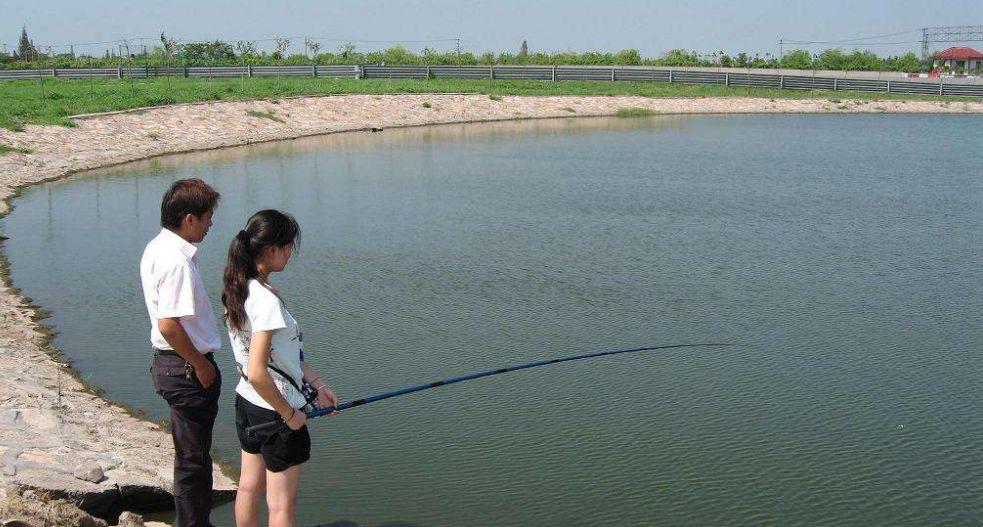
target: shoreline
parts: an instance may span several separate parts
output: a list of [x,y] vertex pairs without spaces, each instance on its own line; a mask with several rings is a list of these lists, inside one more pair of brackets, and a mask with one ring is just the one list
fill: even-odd
[[[32,150],[0,154],[0,218],[13,210],[12,200],[25,188],[87,171],[166,155],[223,148],[329,134],[451,124],[517,120],[615,116],[623,108],[644,108],[656,115],[783,114],[844,114],[879,113],[983,115],[983,102],[824,99],[706,98],[655,98],[631,96],[491,96],[470,94],[305,95],[274,100],[200,102],[72,117],[78,127],[27,125],[21,133],[0,128],[0,144]],[[166,505],[170,498],[171,441],[165,430],[119,403],[102,398],[95,387],[88,386],[63,354],[50,346],[51,333],[42,322],[46,311],[22,296],[10,278],[8,263],[0,247],[0,310],[0,355],[8,361],[0,373],[0,500],[5,486],[13,484],[80,500],[82,509],[110,518],[121,510]],[[235,484],[216,467],[216,487],[229,495]],[[96,483],[79,478],[98,466]]]

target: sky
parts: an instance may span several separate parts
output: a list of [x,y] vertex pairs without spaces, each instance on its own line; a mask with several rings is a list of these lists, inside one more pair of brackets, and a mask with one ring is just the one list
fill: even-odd
[[[248,0],[113,0],[0,0],[0,43],[15,46],[23,24],[38,47],[112,41],[145,37],[149,46],[163,30],[171,37],[184,40],[256,40],[262,50],[274,45],[263,40],[281,36],[295,37],[292,51],[301,52],[303,36],[321,37],[322,50],[333,50],[349,39],[363,50],[387,47],[389,43],[367,41],[403,41],[406,48],[417,50],[426,45],[441,50],[454,49],[457,37],[467,51],[517,51],[522,41],[527,39],[530,51],[613,51],[636,48],[645,56],[656,56],[674,48],[708,52],[778,54],[778,40],[831,41],[908,32],[864,41],[875,45],[861,47],[884,55],[918,51],[919,27],[983,24],[982,0],[824,0],[802,1],[756,0],[657,1],[653,0],[407,0],[294,0],[287,2]],[[818,51],[834,44],[786,45],[785,50],[800,48]],[[107,45],[77,46],[75,50],[101,54]],[[410,42],[430,39],[452,39],[440,42]],[[857,47],[848,43],[838,46],[848,50]],[[938,44],[932,47],[942,50],[950,44]],[[983,42],[970,43],[971,47],[983,47]]]

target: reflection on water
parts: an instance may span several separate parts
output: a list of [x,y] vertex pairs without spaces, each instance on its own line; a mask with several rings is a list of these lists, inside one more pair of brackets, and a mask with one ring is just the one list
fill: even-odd
[[[548,357],[649,344],[716,341],[737,343],[734,348],[685,350],[560,365],[443,388],[362,408],[312,424],[315,445],[299,500],[300,523],[346,525],[527,525],[966,524],[980,519],[979,390],[983,270],[979,117],[879,116],[764,116],[526,121],[343,134],[154,159],[26,190],[3,225],[14,283],[54,313],[55,344],[111,396],[163,416],[166,408],[149,387],[147,327],[137,276],[139,253],[157,229],[160,195],[175,178],[200,176],[224,193],[213,229],[201,248],[203,274],[216,302],[226,244],[252,211],[271,206],[294,212],[304,229],[304,243],[277,283],[304,329],[308,355],[344,399],[472,371]],[[227,349],[219,359],[229,381],[216,433],[219,453],[237,456],[231,413],[232,361]],[[230,506],[217,509],[215,524],[232,525]]]

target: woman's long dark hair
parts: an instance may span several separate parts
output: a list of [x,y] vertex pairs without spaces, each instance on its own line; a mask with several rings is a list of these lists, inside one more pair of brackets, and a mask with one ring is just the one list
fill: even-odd
[[273,209],[256,212],[248,221],[245,228],[234,237],[230,245],[224,275],[224,287],[222,295],[222,301],[226,309],[226,319],[231,329],[242,330],[247,319],[244,306],[248,293],[248,281],[253,278],[262,280],[257,269],[257,260],[267,248],[299,244],[301,234],[299,226],[293,216]]

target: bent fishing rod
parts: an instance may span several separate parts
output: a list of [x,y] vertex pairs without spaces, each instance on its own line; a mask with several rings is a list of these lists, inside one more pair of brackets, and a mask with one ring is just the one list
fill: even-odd
[[[697,343],[695,344],[679,344],[597,352],[575,356],[543,360],[445,379],[373,395],[352,401],[343,402],[336,405],[310,411],[306,413],[308,419],[319,417],[371,403],[438,387],[505,373],[515,371],[565,362],[621,354],[679,348],[698,347],[724,347],[732,344],[712,343]],[[261,431],[286,426],[283,420],[264,423],[246,428],[247,434],[252,436]]]

